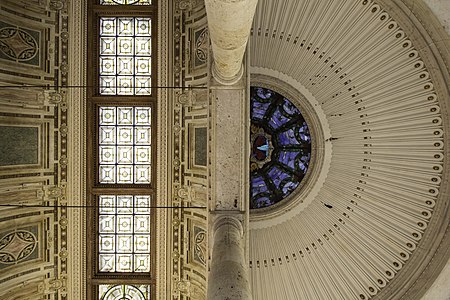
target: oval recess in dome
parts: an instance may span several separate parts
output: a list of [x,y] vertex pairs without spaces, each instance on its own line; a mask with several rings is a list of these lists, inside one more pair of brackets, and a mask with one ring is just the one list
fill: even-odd
[[288,99],[276,92],[266,88],[258,87],[251,87],[251,135],[250,180],[250,208],[255,209],[268,207],[280,202],[292,193],[300,184],[307,172],[311,156],[311,137],[308,126],[299,109]]

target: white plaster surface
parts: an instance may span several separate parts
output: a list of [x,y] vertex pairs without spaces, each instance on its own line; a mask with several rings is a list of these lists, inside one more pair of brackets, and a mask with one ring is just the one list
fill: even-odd
[[450,300],[450,260],[449,260],[439,276],[435,281],[431,287],[427,292],[422,299],[423,300]]
[[435,15],[439,20],[446,31],[450,36],[450,0],[423,0],[431,9]]

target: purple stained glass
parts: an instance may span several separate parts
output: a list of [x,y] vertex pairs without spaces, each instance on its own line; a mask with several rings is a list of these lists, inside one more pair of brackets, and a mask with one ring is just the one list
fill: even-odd
[[269,176],[276,188],[280,188],[281,184],[282,181],[290,177],[287,173],[275,166],[273,166],[268,173]]
[[258,87],[251,87],[251,118],[252,126],[251,141],[252,145],[251,164],[251,189],[250,193],[251,199],[250,208],[254,209],[268,207],[281,201],[293,192],[300,184],[307,172],[311,155],[311,136],[308,126],[299,109],[288,99],[269,89]]
[[298,154],[299,154],[298,152],[288,151],[281,151],[279,154],[278,161],[288,167],[292,169],[295,169],[295,160]]
[[267,192],[268,190],[268,188],[265,182],[263,177],[259,176],[260,177],[256,177],[252,178],[252,186],[254,187],[252,190],[252,196],[262,193]]
[[278,137],[279,139],[279,143],[282,145],[291,145],[295,144],[296,145],[300,144],[300,141],[297,140],[296,137],[294,129],[290,128],[289,129],[280,133],[279,133]]
[[267,110],[270,105],[270,103],[263,103],[255,101],[253,104],[253,111],[252,118],[261,119],[263,118]]
[[292,115],[300,114],[300,111],[296,108],[294,104],[288,100],[286,99],[284,99],[283,109],[287,114]]
[[269,121],[269,125],[275,130],[279,128],[281,126],[285,124],[289,121],[289,120],[290,119],[283,115],[279,108],[277,108],[273,114]]

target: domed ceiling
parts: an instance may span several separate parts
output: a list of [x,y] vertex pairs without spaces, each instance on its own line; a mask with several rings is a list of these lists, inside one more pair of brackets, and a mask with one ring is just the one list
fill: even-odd
[[[430,269],[431,260],[448,241],[443,229],[448,227],[448,205],[444,198],[448,193],[446,157],[448,150],[448,80],[448,72],[443,61],[449,60],[448,53],[429,46],[431,39],[439,39],[440,31],[430,36],[431,25],[424,28],[403,1],[336,0],[259,0],[250,40],[252,74],[273,77],[273,89],[289,87],[302,95],[313,108],[308,115],[319,120],[318,129],[322,135],[317,136],[312,152],[316,154],[321,175],[310,179],[312,188],[296,196],[298,205],[291,207],[281,207],[279,213],[252,220],[250,224],[250,266],[253,299],[400,299],[419,299],[423,292],[411,286],[426,285],[423,272]],[[425,16],[429,12],[421,2],[414,8],[417,15]]]

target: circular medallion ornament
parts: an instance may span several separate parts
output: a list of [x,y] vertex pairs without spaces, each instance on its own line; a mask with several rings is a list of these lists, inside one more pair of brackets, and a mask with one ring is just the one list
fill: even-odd
[[19,28],[9,27],[4,28],[0,29],[0,51],[11,59],[19,61],[26,61],[31,59],[37,55],[38,49],[38,45],[35,39],[27,32]]
[[307,172],[311,155],[311,138],[308,126],[299,109],[288,99],[270,89],[258,87],[251,87],[251,156],[250,160],[251,198],[250,208],[254,209],[268,207],[280,202],[293,192],[300,184]]

